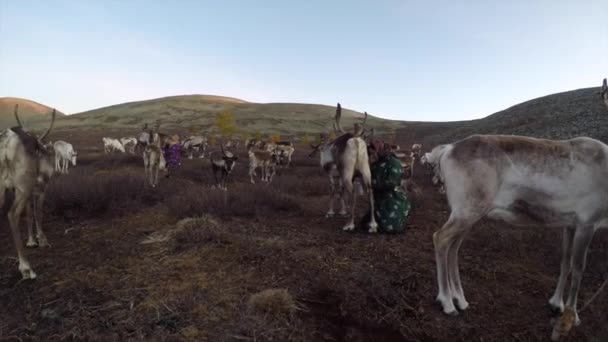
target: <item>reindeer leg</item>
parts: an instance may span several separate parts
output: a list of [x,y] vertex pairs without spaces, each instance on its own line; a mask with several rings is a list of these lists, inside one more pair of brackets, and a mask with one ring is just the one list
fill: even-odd
[[253,184],[255,184],[255,182],[253,178],[255,173],[255,167],[250,166],[249,174],[250,176],[250,182]]
[[44,193],[40,193],[42,194],[35,195],[33,200],[34,206],[34,219],[36,226],[36,236],[38,243],[40,247],[52,247],[48,242],[47,238],[42,229],[43,204],[44,203],[45,195]]
[[341,206],[341,208],[338,214],[339,216],[343,217],[347,217],[348,215],[346,202],[344,194],[345,190],[343,185],[341,179],[337,179],[337,192],[336,192],[339,197]]
[[[350,231],[354,230],[355,227],[354,220],[356,204],[357,195],[353,187],[352,181],[350,182],[345,182],[343,178],[343,181],[344,187],[346,191],[350,196],[352,198],[351,209],[351,214],[349,220],[345,226],[343,228],[344,231]],[[344,191],[343,189],[342,196],[344,196]]]
[[458,255],[460,247],[468,231],[461,231],[456,235],[455,240],[448,250],[448,270],[449,282],[452,298],[459,310],[466,310],[469,305],[465,298],[460,277],[458,262]]
[[[452,286],[450,283],[450,273],[456,278],[456,271],[450,272],[448,266],[457,267],[457,261],[452,260],[449,266],[448,261],[449,250],[453,245],[455,241],[460,235],[463,230],[468,230],[475,221],[470,219],[459,217],[452,210],[452,213],[442,228],[433,234],[433,241],[435,249],[435,254],[437,269],[437,277],[439,292],[436,299],[442,306],[444,313],[455,316],[458,312],[454,306],[453,300],[454,296],[452,292]],[[457,258],[457,252],[452,257]]]
[[36,279],[36,274],[31,268],[28,261],[23,252],[22,248],[22,244],[19,224],[21,215],[29,199],[27,195],[17,189],[15,192],[15,199],[11,208],[8,213],[8,217],[19,262],[19,269],[22,275],[23,279]]
[[329,209],[326,214],[326,218],[330,218],[334,217],[335,214],[334,209],[334,200],[336,192],[336,186],[334,178],[330,175],[330,198]]
[[573,241],[575,230],[571,227],[563,227],[562,238],[562,256],[558,281],[553,296],[549,299],[549,304],[552,310],[556,312],[564,312],[564,307],[563,296],[566,283],[571,270],[571,260]]
[[34,214],[34,210],[36,210],[32,207],[34,206],[33,200],[30,200],[26,205],[26,220],[28,231],[28,241],[27,239],[26,247],[37,247],[38,245],[37,241],[34,238],[33,234]]
[[593,236],[594,230],[592,226],[582,226],[577,228],[574,234],[571,259],[571,268],[572,272],[570,288],[566,306],[572,308],[575,313],[575,325],[578,326],[581,322],[577,310],[577,299],[583,273],[586,266],[586,256],[588,248]]

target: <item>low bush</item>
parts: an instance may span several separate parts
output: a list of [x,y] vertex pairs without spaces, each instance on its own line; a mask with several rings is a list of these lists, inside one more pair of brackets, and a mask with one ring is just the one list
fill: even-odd
[[225,191],[194,186],[185,189],[181,192],[175,194],[166,201],[170,213],[175,217],[179,219],[189,217],[198,216],[202,214],[209,214],[222,217],[239,216],[243,217],[254,216],[257,214],[265,214],[280,211],[284,212],[289,211],[298,212],[300,209],[300,204],[295,198],[264,185],[236,184]]

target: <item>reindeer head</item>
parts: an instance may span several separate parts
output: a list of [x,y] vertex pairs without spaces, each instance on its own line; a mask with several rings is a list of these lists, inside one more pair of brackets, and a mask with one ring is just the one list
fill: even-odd
[[411,150],[411,155],[414,160],[420,160],[422,156],[422,145],[420,144],[413,144]]
[[75,151],[73,151],[71,157],[71,161],[73,166],[76,166],[77,154],[77,152]]
[[50,126],[41,136],[37,136],[25,130],[18,115],[18,105],[15,105],[14,115],[18,125],[18,127],[12,129],[19,137],[25,147],[27,154],[37,160],[38,170],[37,182],[40,184],[46,184],[54,172],[54,168],[51,162],[51,155],[54,147],[49,143],[45,143],[45,140],[53,127],[56,115],[56,110],[53,108]]
[[45,155],[49,155],[52,150],[52,145],[48,147],[45,141],[46,137],[48,136],[52,129],[55,121],[56,115],[56,111],[57,110],[53,109],[51,118],[51,122],[49,127],[41,136],[36,136],[26,130],[21,121],[18,115],[18,104],[15,104],[14,115],[17,122],[18,126],[15,130],[18,131],[18,135],[21,137],[24,144],[30,153],[35,153],[40,156],[41,154]]
[[229,151],[225,151],[223,145],[223,141],[220,145],[221,147],[222,159],[224,160],[226,172],[229,174],[233,171],[235,165],[237,160],[238,160],[238,157],[231,152]]

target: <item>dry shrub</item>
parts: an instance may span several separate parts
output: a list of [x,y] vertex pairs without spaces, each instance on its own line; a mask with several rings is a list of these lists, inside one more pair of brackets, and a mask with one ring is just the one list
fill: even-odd
[[48,186],[46,204],[50,213],[67,218],[82,216],[101,215],[112,209],[123,209],[139,207],[147,201],[143,200],[148,197],[143,175],[133,173],[111,174],[113,173],[91,175],[83,172],[74,172],[67,176],[54,177]]
[[234,186],[225,191],[200,187],[189,187],[169,198],[166,203],[171,214],[177,218],[181,218],[198,216],[204,213],[210,214],[221,217],[241,216],[242,217],[254,216],[257,214],[262,214],[278,212],[296,212],[300,210],[299,202],[294,197],[282,193],[264,185],[254,186],[247,184],[235,184]]
[[218,243],[222,244],[226,243],[230,243],[230,237],[225,227],[213,218],[207,215],[205,215],[200,217],[183,219],[178,222],[174,238],[175,242],[174,252],[180,252],[195,246],[199,246],[205,243]]
[[248,301],[247,306],[250,313],[260,313],[267,315],[278,317],[288,317],[294,314],[297,308],[295,300],[289,292],[285,289],[267,289],[251,296]]

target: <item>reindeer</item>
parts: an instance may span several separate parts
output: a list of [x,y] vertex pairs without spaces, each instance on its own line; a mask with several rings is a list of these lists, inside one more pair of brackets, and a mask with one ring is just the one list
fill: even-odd
[[193,151],[202,152],[199,154],[199,158],[204,158],[206,150],[207,144],[207,138],[203,136],[191,136],[182,143],[183,149],[184,149],[188,155],[188,159],[193,159]]
[[119,139],[121,143],[125,149],[127,151],[131,154],[135,154],[135,149],[137,145],[138,141],[135,137],[123,137]]
[[[213,151],[209,156],[215,181],[219,189],[227,190],[226,183],[228,176],[231,174],[238,159],[238,157],[229,151],[225,151],[221,143],[221,158],[217,159],[213,157]],[[218,172],[220,176],[218,181]]]
[[[335,195],[338,195],[342,203],[342,209],[340,214],[346,214],[345,210],[344,191],[348,192],[352,198],[350,219],[343,228],[346,232],[355,229],[354,220],[357,194],[354,190],[353,183],[353,179],[356,177],[361,179],[365,188],[368,193],[371,211],[374,212],[374,205],[373,194],[371,191],[371,174],[366,142],[362,137],[364,131],[367,118],[367,112],[365,112],[365,116],[362,124],[356,123],[354,133],[346,133],[342,128],[340,124],[341,112],[341,107],[338,102],[337,106],[334,125],[334,130],[342,135],[331,141],[325,142],[315,146],[311,144],[313,151],[310,156],[317,152],[320,152],[320,162],[321,166],[329,175],[331,184],[330,207],[325,217],[331,217],[334,215],[333,204]],[[377,224],[375,220],[375,215],[371,215],[368,232],[373,233],[377,232]]]
[[276,154],[277,158],[277,164],[280,165],[287,167],[290,167],[292,159],[292,156],[296,149],[292,146],[294,145],[281,144],[277,144],[275,148],[274,149],[274,153]]
[[74,149],[72,145],[64,141],[59,140],[53,144],[53,148],[55,156],[55,171],[67,174],[68,172],[68,165],[70,161],[74,167],[76,165],[77,153]]
[[[22,212],[26,208],[26,218],[28,225],[28,246],[33,247],[37,245],[42,247],[49,246],[47,239],[42,229],[42,208],[46,186],[53,173],[53,167],[51,161],[50,152],[45,146],[44,141],[52,129],[55,120],[56,112],[53,108],[50,126],[41,136],[37,137],[25,130],[18,116],[18,105],[16,105],[14,113],[18,126],[3,130],[0,135],[0,207],[4,207],[7,190],[14,191],[14,197],[7,214],[19,262],[18,268],[22,275],[23,279],[35,279],[36,275],[23,252],[19,225]],[[32,235],[32,221],[36,222],[37,242]]]
[[230,139],[225,142],[224,144],[224,148],[228,150],[232,150],[237,149],[240,145],[240,140],[235,138],[234,139]]
[[542,225],[546,227],[561,227],[563,231],[562,258],[558,282],[549,304],[557,310],[564,312],[563,296],[567,278],[572,275],[565,310],[571,313],[576,325],[580,324],[577,309],[577,298],[586,261],[587,250],[595,231],[608,226],[608,203],[603,199],[608,198],[608,145],[594,139],[582,137],[565,140],[550,140],[516,136],[490,135],[473,135],[451,144],[439,145],[425,155],[423,161],[435,165],[439,178],[444,185],[451,212],[448,220],[433,236],[437,268],[438,293],[437,300],[441,303],[444,313],[452,315],[457,313],[456,309],[465,310],[469,305],[464,296],[458,268],[458,251],[465,237],[475,223],[484,217],[501,220],[518,225]]
[[266,143],[264,141],[256,139],[248,139],[245,141],[245,145],[248,151],[255,148],[258,149],[262,149]]
[[140,151],[143,153],[145,147],[149,144],[150,140],[150,130],[148,130],[148,123],[144,124],[140,133],[138,137],[137,138],[136,147],[135,145],[134,150]]
[[262,150],[248,150],[249,162],[249,167],[250,183],[255,184],[253,177],[256,176],[255,170],[260,167],[261,173],[261,178],[262,182],[271,183],[272,179],[276,173],[277,156],[274,151]]
[[151,132],[151,140],[149,144],[145,147],[143,154],[145,173],[150,185],[154,188],[158,185],[158,174],[159,170],[166,170],[166,165],[162,149],[162,139],[159,133],[155,132]]
[[104,153],[109,153],[117,150],[122,152],[125,153],[125,149],[122,143],[117,139],[105,137],[103,137],[102,140],[104,144]]

